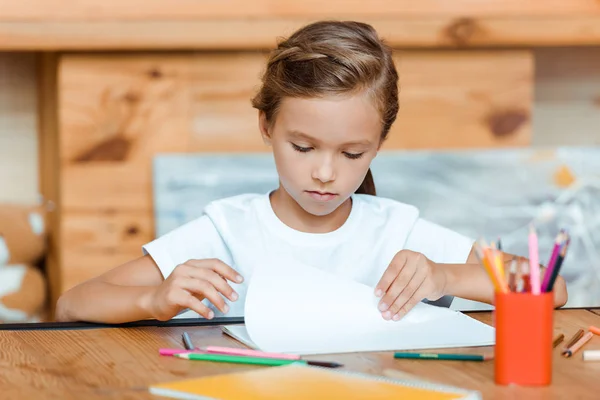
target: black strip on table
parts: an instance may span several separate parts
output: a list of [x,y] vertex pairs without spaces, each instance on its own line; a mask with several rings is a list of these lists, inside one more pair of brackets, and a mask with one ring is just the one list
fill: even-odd
[[29,323],[16,323],[0,324],[0,330],[74,330],[87,329],[110,328],[156,327],[174,327],[187,326],[191,327],[198,326],[209,326],[235,324],[244,324],[244,317],[218,317],[211,320],[200,318],[185,318],[173,319],[168,321],[148,320],[137,321],[120,324],[110,324],[83,322],[51,322]]

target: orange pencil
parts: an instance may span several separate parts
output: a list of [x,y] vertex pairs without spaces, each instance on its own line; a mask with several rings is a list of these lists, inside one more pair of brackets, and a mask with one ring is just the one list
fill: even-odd
[[584,331],[583,329],[579,329],[571,338],[564,347],[563,352],[565,351],[572,346],[584,335]]
[[492,252],[493,250],[486,248],[484,251],[484,259],[487,259],[493,274],[494,275],[498,285],[498,289],[497,290],[503,293],[508,293],[508,286],[504,277],[503,268],[500,270],[497,263],[498,258],[494,257],[495,256]]
[[599,335],[600,337],[600,328],[598,328],[594,326],[591,326],[588,328],[590,332],[594,333],[595,335]]
[[497,280],[496,276],[487,258],[484,254],[483,246],[476,242],[475,241],[474,247],[478,260],[485,268],[488,275],[494,286],[495,291],[500,291],[500,287]]
[[575,344],[563,352],[562,355],[566,357],[570,357],[577,351],[582,347],[594,336],[594,332],[587,332],[584,336],[579,339]]

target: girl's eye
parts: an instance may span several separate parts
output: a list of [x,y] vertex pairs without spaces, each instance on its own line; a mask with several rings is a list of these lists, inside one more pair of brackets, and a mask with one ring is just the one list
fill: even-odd
[[352,159],[358,159],[362,157],[364,153],[350,153],[344,152],[344,154],[347,158]]
[[297,145],[293,143],[291,143],[294,149],[295,150],[299,152],[306,153],[313,149],[310,147],[302,147]]

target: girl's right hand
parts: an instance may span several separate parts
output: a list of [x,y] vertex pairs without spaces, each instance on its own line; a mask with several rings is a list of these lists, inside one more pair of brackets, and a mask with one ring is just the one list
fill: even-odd
[[243,277],[232,268],[218,259],[204,259],[202,260],[190,260],[177,266],[162,284],[149,293],[148,305],[151,315],[158,320],[165,321],[170,320],[182,310],[188,308],[209,319],[214,318],[214,312],[201,301],[207,299],[223,313],[227,313],[229,308],[221,295],[235,302],[239,296],[227,282],[243,283]]

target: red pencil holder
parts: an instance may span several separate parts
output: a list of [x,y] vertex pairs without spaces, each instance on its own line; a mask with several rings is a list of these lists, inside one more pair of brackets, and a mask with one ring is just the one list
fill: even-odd
[[496,293],[495,298],[495,309],[494,313],[496,338],[494,364],[495,370],[495,382],[500,385],[541,386],[549,385],[552,380],[552,352],[554,297],[552,292],[536,295],[529,293],[514,293]]

